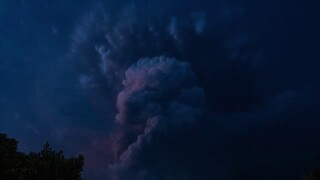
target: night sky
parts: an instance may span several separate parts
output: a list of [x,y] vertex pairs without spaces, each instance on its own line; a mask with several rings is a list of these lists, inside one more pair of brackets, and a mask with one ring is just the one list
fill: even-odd
[[0,131],[19,140],[19,151],[39,151],[47,140],[55,149],[61,149],[69,156],[83,154],[85,158],[84,179],[95,180],[183,180],[213,179],[220,180],[299,180],[320,163],[320,1],[314,0],[299,1],[293,0],[258,0],[68,0],[0,0]]

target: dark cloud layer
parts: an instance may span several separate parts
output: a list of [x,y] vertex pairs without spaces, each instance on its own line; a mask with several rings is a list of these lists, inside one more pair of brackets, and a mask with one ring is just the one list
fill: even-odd
[[274,179],[298,179],[313,166],[320,163],[319,82],[319,32],[318,13],[319,2],[311,0],[303,3],[292,1],[237,1],[233,0],[197,1],[164,0],[158,1],[137,0],[105,1],[33,1],[6,1],[0,1],[0,84],[0,130],[8,132],[23,142],[21,148],[25,150],[39,148],[44,141],[49,140],[54,146],[65,149],[69,153],[83,153],[86,158],[85,179]]
[[[85,77],[91,81],[91,87],[104,89],[110,92],[110,87],[118,91],[124,70],[141,57],[170,56],[190,62],[201,78],[202,83],[207,87],[208,97],[218,111],[248,110],[260,102],[259,96],[253,89],[254,83],[252,78],[256,75],[256,70],[252,67],[259,66],[257,61],[261,58],[263,52],[256,39],[257,34],[250,33],[243,25],[249,21],[244,18],[245,12],[243,5],[214,2],[207,7],[205,2],[194,3],[188,2],[183,9],[179,2],[164,2],[160,5],[156,2],[137,1],[133,3],[125,3],[116,10],[109,8],[108,3],[101,5],[86,16],[82,25],[77,28],[74,37],[75,41],[72,48],[74,55],[78,56],[79,68],[84,71]],[[232,27],[239,24],[240,27]],[[208,66],[203,66],[204,62]],[[195,3],[197,6],[192,7]]]

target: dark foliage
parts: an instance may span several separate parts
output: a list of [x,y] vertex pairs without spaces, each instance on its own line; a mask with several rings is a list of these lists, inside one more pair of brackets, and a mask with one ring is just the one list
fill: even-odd
[[320,166],[316,168],[310,173],[310,174],[304,177],[304,180],[320,180]]
[[17,151],[17,146],[18,142],[14,139],[8,138],[6,134],[0,134],[0,175],[1,179],[24,180],[45,180],[77,180],[81,179],[81,173],[83,169],[84,159],[82,155],[80,155],[77,157],[67,158],[64,156],[62,151],[57,152],[52,149],[48,143],[45,144],[40,152],[31,152],[27,154]]

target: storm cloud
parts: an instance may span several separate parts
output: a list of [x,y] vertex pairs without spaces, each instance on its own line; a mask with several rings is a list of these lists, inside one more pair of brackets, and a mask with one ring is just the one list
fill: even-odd
[[[307,129],[315,133],[317,128],[311,130],[310,125],[318,122],[311,120],[305,121],[308,126],[296,130],[287,127],[287,132],[292,134],[301,130],[300,138],[304,139],[311,138],[312,143],[307,145],[302,141],[290,141],[280,127],[290,126],[303,118],[313,114],[318,117],[315,107],[320,102],[316,99],[311,100],[317,93],[313,92],[311,96],[305,96],[304,90],[291,84],[279,85],[277,80],[270,82],[266,80],[266,74],[270,74],[272,60],[267,60],[268,46],[260,42],[268,42],[262,35],[264,26],[253,32],[244,24],[256,22],[254,17],[249,18],[247,13],[260,11],[264,7],[252,4],[248,7],[232,2],[221,3],[213,2],[209,7],[202,1],[196,6],[187,1],[185,9],[179,8],[179,2],[165,2],[161,5],[155,2],[136,1],[119,5],[117,10],[110,10],[107,5],[101,5],[89,14],[82,25],[78,26],[78,31],[87,33],[74,34],[77,40],[73,47],[73,55],[80,57],[82,63],[91,68],[81,72],[89,77],[94,89],[116,97],[118,113],[115,119],[115,126],[113,150],[114,159],[107,170],[111,177],[121,179],[155,179],[159,178],[182,179],[216,178],[221,179],[246,178],[272,178],[289,176],[289,168],[280,173],[279,169],[294,162],[291,168],[302,174],[304,170],[298,167],[304,157],[309,159],[309,167],[316,162],[316,153],[308,150],[318,149],[317,140],[304,133]],[[290,143],[293,148],[300,149],[300,153],[309,153],[310,157],[304,156],[295,159],[270,162],[268,158],[284,156],[284,146],[278,149],[272,148],[279,144]],[[249,173],[251,172],[262,172],[265,167],[271,171],[268,176]],[[193,71],[183,74],[184,66],[192,67]],[[180,84],[183,78],[188,79],[189,85]],[[302,108],[302,98],[308,108]],[[289,155],[297,152],[288,150]],[[308,147],[303,151],[300,146]],[[271,141],[278,135],[278,140]],[[262,148],[269,149],[266,153]],[[107,91],[101,91],[101,87]],[[172,57],[178,61],[167,57]]]
[[[195,122],[200,120],[204,103],[204,91],[196,85],[195,73],[194,75],[189,64],[172,59],[163,57],[147,58],[140,60],[126,71],[126,77],[123,82],[124,90],[120,92],[118,96],[117,105],[119,112],[116,117],[116,122],[120,124],[122,130],[115,144],[115,153],[118,160],[115,164],[111,166],[112,170],[116,171],[118,177],[123,177],[120,179],[125,179],[129,177],[133,179],[150,178],[149,168],[153,171],[152,166],[164,159],[156,159],[150,160],[143,158],[145,152],[160,141],[170,141],[170,134],[173,136],[177,129],[179,132],[185,128],[190,128]],[[151,179],[156,177],[162,179],[160,172]],[[144,173],[149,173],[146,177],[142,177]],[[163,175],[167,172],[161,172]]]
[[320,89],[319,80],[319,24],[317,20],[319,3],[311,1],[300,3],[289,1],[249,1],[221,0],[208,1],[202,0],[165,0],[157,1],[139,0],[129,1],[125,0],[65,1],[5,1],[0,2],[0,84],[0,129],[21,140],[23,151],[40,147],[42,142],[48,141],[69,153],[83,153],[86,159],[84,178],[89,179],[162,179],[298,179],[319,163],[319,126]]

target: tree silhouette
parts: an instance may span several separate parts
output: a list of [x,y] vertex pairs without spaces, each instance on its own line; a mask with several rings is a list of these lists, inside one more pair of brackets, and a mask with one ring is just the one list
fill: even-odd
[[310,174],[304,177],[304,180],[320,180],[320,166],[316,168],[310,173]]
[[48,142],[43,146],[43,150],[37,153],[35,152],[31,152],[27,154],[17,151],[17,147],[18,143],[15,139],[8,138],[6,134],[0,134],[0,175],[1,179],[7,180],[52,180],[77,180],[81,179],[81,173],[83,169],[84,159],[82,155],[80,155],[77,157],[67,158],[64,156],[62,151],[57,152],[53,150],[50,146]]

